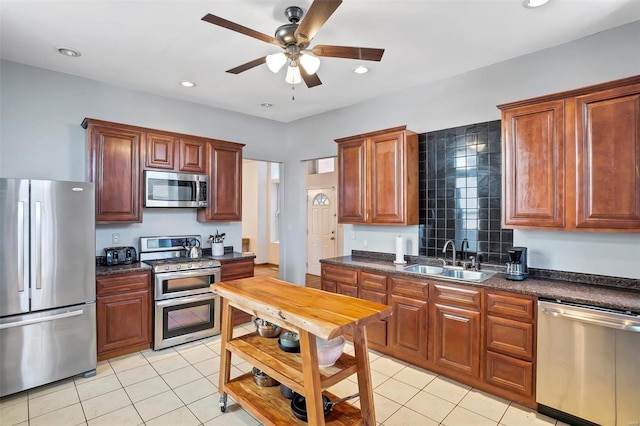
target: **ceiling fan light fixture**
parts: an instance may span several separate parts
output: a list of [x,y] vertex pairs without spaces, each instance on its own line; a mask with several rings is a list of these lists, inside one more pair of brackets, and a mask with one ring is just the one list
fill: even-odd
[[271,54],[266,57],[266,62],[268,67],[273,73],[277,73],[285,64],[287,61],[287,57],[284,53],[280,52],[279,53]]
[[316,57],[309,54],[302,54],[300,57],[300,63],[305,70],[307,74],[311,75],[316,73],[318,71],[320,64],[320,60]]
[[184,87],[190,88],[195,86],[196,84],[190,81],[182,80],[184,81],[180,81],[179,84]]
[[293,85],[298,84],[302,81],[301,74],[299,68],[299,67],[290,65],[287,70],[287,72],[285,80],[286,82]]

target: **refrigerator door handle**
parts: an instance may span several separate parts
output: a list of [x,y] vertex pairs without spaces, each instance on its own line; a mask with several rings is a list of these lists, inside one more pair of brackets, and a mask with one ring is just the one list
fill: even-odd
[[82,307],[81,309],[64,313],[51,315],[49,316],[19,321],[4,324],[0,324],[0,330],[4,329],[20,327],[33,324],[44,322],[81,315],[84,313],[84,309]]
[[42,249],[42,224],[41,217],[42,203],[38,200],[35,204],[35,246],[36,250],[35,259],[35,271],[36,289],[42,289],[41,263]]
[[24,283],[25,279],[25,255],[24,250],[25,246],[24,241],[24,201],[19,201],[17,206],[18,210],[18,292],[24,292],[25,287]]

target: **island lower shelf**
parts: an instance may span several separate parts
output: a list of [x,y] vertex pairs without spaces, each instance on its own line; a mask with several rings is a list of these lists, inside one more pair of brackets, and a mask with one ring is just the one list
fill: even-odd
[[[290,406],[292,401],[281,395],[279,386],[267,387],[261,387],[255,384],[252,373],[247,373],[226,383],[224,390],[229,395],[261,422],[266,425],[307,425],[307,423],[295,417]],[[362,424],[361,411],[356,407],[348,403],[342,403],[334,406],[332,411],[328,413],[325,419],[326,425],[341,426]],[[326,391],[322,393],[332,401],[338,398],[334,395]]]
[[[227,342],[227,349],[235,355],[287,386],[297,393],[304,394],[304,381],[302,367],[302,359],[300,353],[291,353],[285,352],[278,347],[277,338],[266,338],[254,333],[234,338]],[[357,363],[355,357],[344,352],[333,366],[319,368],[321,382],[319,387],[323,390],[328,388],[352,375],[357,373]]]

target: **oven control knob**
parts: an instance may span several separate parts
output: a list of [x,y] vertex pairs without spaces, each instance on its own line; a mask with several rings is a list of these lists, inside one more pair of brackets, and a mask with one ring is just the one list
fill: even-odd
[[164,265],[164,270],[169,270],[169,266],[167,264],[165,267]]
[[213,261],[211,260],[209,260],[208,264],[209,266],[213,266]]
[[187,266],[187,268],[192,268],[192,264],[190,263],[188,263]]
[[200,261],[198,264],[199,267],[202,267],[203,265],[202,261],[201,263]]
[[181,264],[177,264],[176,267],[176,269],[181,269],[182,265]]

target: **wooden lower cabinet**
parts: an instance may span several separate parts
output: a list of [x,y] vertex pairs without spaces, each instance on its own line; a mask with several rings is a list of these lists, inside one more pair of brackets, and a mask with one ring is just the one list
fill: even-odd
[[491,351],[487,351],[486,356],[486,372],[485,381],[490,384],[519,394],[528,397],[533,397],[533,382],[534,376],[533,371],[533,363],[529,361],[525,361],[517,358],[504,355]]
[[354,268],[322,264],[322,290],[334,293],[351,294],[357,289],[357,297],[393,306],[393,314],[385,321],[375,322],[367,326],[367,338],[372,349],[488,392],[536,409],[535,395],[536,305],[537,299],[533,296],[523,295],[443,281],[428,281],[392,273],[387,274]]
[[[236,279],[252,277],[254,276],[254,258],[225,263],[221,263],[221,281],[228,281]],[[251,321],[251,315],[248,313],[235,308],[233,308],[233,325],[243,324]]]
[[97,319],[97,355],[99,361],[149,348],[151,347],[152,329],[152,304],[150,272],[141,272],[106,276],[100,276],[96,278],[97,294],[96,301]]
[[434,362],[438,365],[476,378],[480,378],[481,324],[481,317],[480,312],[453,306],[442,305],[434,303],[431,310],[431,320],[434,330],[433,336],[434,342]]

